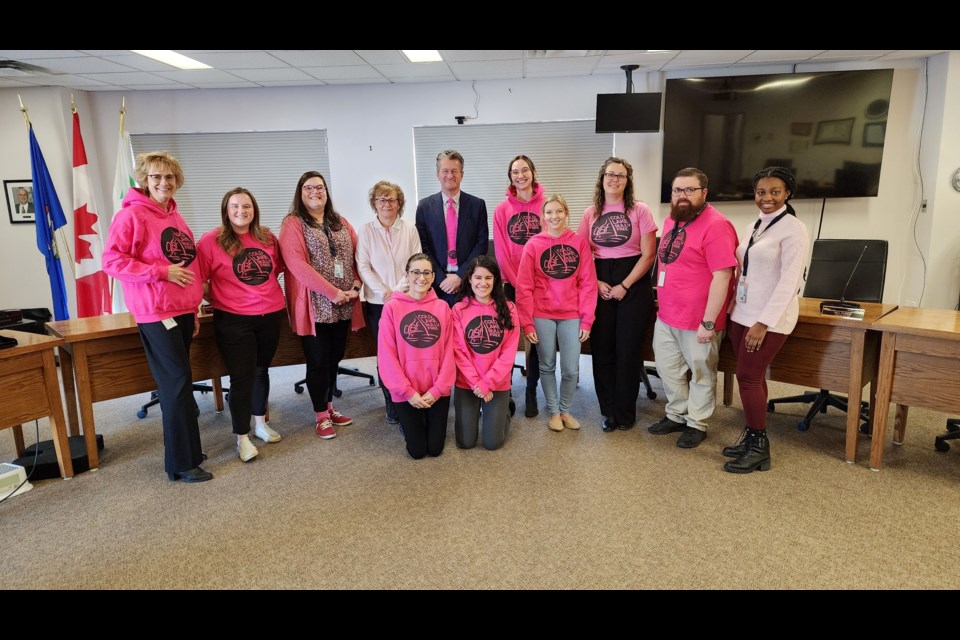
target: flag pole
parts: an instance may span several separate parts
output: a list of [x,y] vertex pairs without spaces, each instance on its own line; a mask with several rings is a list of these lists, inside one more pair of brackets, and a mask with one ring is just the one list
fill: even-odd
[[[124,131],[125,117],[125,96],[122,96],[121,108],[119,112],[120,114],[120,121],[119,134],[122,140]],[[113,299],[114,287],[116,281],[112,276],[109,280],[109,289],[111,300]]]
[[[23,103],[22,98],[18,93],[18,100],[20,105],[20,109],[23,115],[25,121],[25,125],[29,133],[30,126],[31,124],[28,115],[28,110]],[[75,279],[76,277],[75,268],[63,230],[59,229],[64,244],[66,248],[68,257],[70,258],[71,270]],[[59,244],[55,232],[53,238],[58,258],[59,256]]]

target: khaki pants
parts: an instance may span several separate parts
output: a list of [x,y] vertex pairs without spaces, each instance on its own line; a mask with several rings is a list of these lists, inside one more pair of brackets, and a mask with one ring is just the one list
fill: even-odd
[[[697,340],[697,331],[676,329],[664,323],[658,318],[655,324],[653,345],[657,371],[661,379],[667,396],[666,415],[672,420],[703,431],[707,429],[706,420],[712,416],[716,403],[717,370],[722,332],[716,333],[710,343],[701,344]],[[691,379],[687,380],[687,373],[691,372]]]

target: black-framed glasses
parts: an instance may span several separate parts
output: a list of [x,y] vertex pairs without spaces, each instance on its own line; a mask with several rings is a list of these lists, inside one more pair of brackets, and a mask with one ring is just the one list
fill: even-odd
[[622,181],[627,179],[627,174],[609,172],[605,172],[603,177],[609,180],[613,180]]
[[701,187],[689,187],[681,188],[675,187],[670,190],[673,195],[679,195],[683,194],[689,196],[699,191],[705,188]]
[[396,198],[377,197],[375,200],[376,203],[380,205],[395,205],[400,201]]

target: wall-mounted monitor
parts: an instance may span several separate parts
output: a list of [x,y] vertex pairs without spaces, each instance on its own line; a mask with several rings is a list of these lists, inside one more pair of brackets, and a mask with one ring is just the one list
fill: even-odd
[[675,172],[690,165],[701,169],[709,176],[709,200],[752,200],[751,177],[763,167],[777,165],[792,168],[798,183],[796,198],[877,197],[893,74],[891,69],[834,72],[671,79],[666,82],[664,106],[664,130],[661,202],[669,202],[669,189]]
[[639,132],[658,132],[660,128],[662,93],[658,92],[648,93],[597,94],[596,123],[596,133]]

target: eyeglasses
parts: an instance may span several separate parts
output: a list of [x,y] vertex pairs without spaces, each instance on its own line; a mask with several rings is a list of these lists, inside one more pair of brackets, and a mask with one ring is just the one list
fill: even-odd
[[411,275],[415,278],[419,278],[422,277],[426,279],[430,278],[434,275],[434,271],[425,270],[427,271],[415,270],[408,270],[407,273]]
[[377,197],[374,201],[379,205],[395,205],[400,201],[396,198]]
[[701,187],[692,187],[680,188],[676,187],[671,189],[671,193],[674,195],[679,195],[684,194],[688,196],[692,195],[698,191],[699,191],[705,188]]
[[175,182],[177,177],[173,174],[149,174],[148,178],[158,183],[164,180],[168,182]]
[[512,170],[510,171],[510,175],[516,177],[520,175],[525,175],[530,173],[530,169],[526,167],[523,168],[519,170]]
[[309,194],[315,191],[317,194],[322,193],[326,191],[326,187],[322,184],[315,185],[303,185],[303,190]]
[[607,172],[602,175],[607,179],[612,180],[622,181],[627,179],[627,174]]

